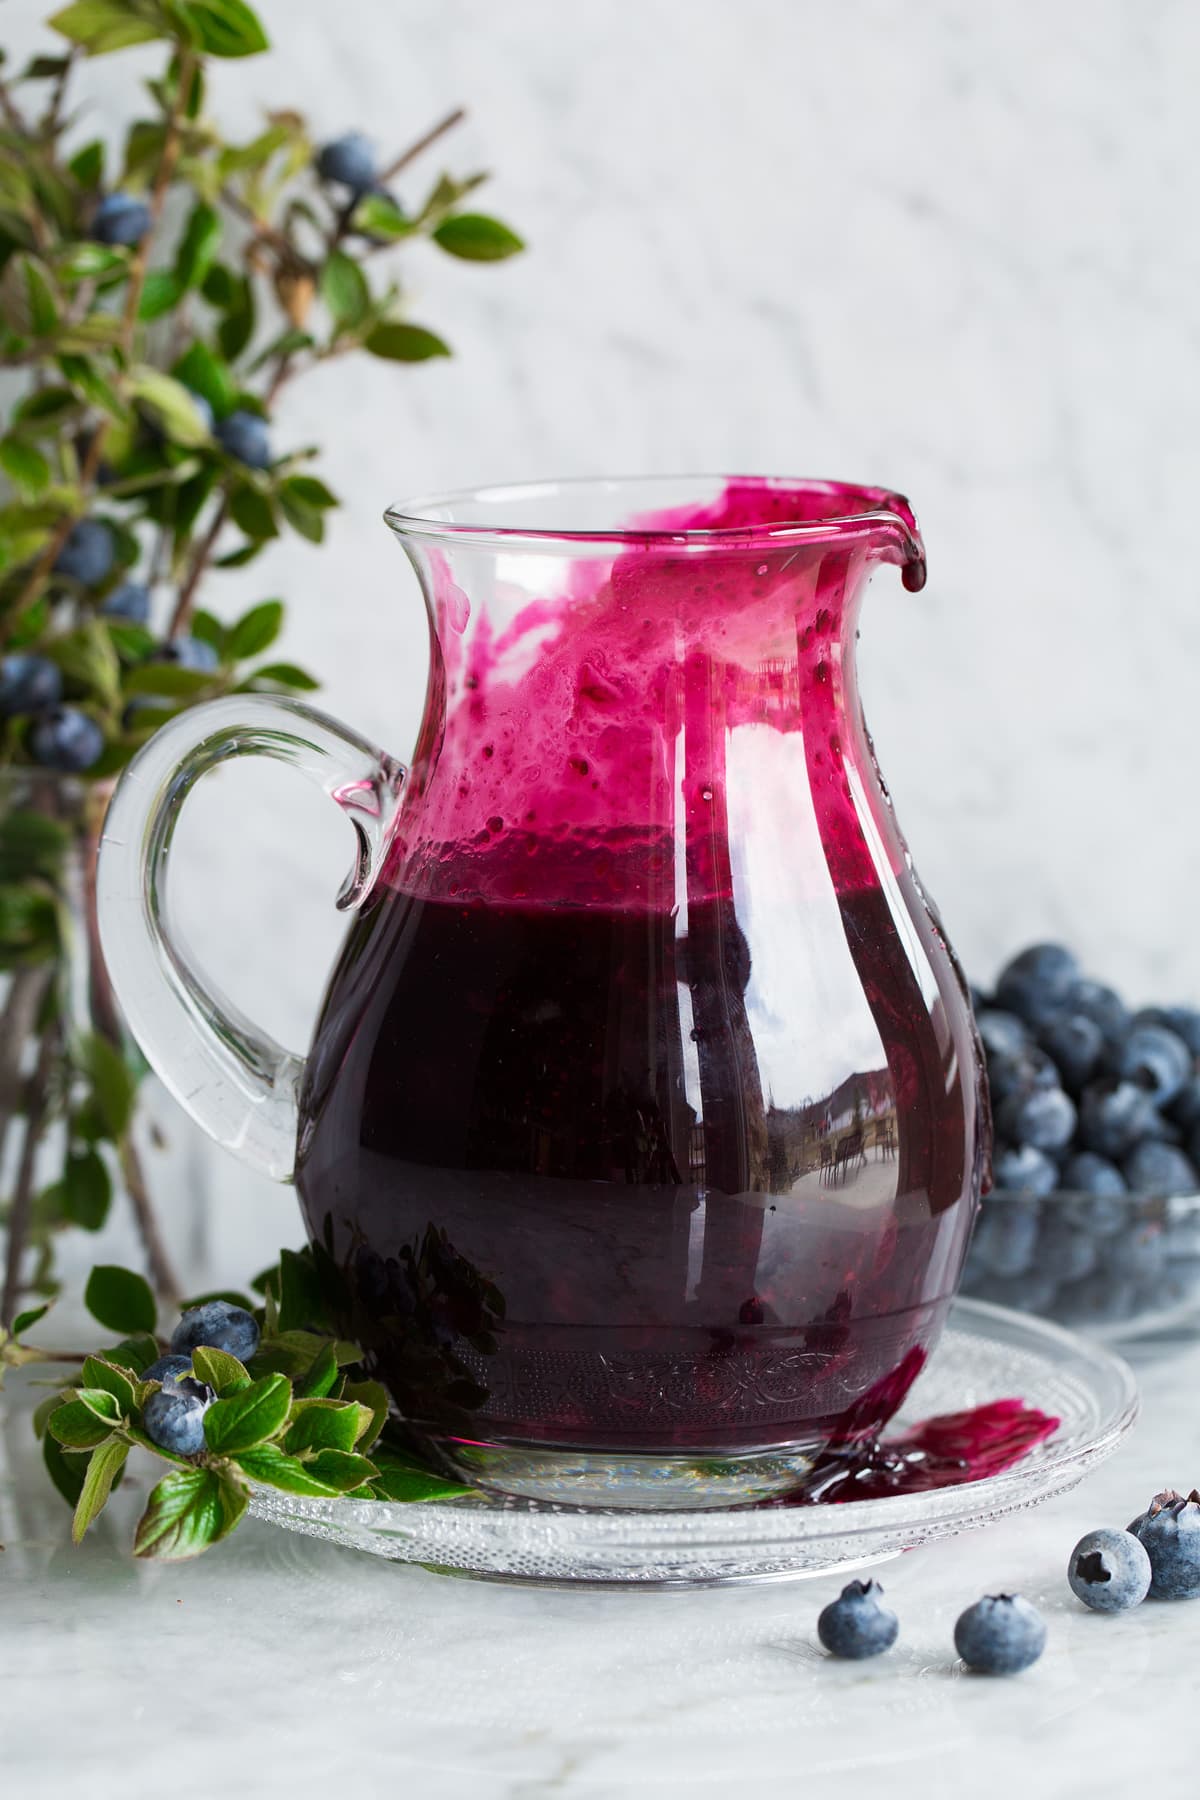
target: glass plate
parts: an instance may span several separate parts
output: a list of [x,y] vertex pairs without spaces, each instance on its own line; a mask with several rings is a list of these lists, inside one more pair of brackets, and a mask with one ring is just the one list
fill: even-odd
[[271,1490],[256,1491],[250,1509],[267,1522],[393,1559],[477,1577],[535,1583],[674,1587],[791,1579],[865,1566],[930,1541],[970,1530],[1041,1502],[1074,1486],[1114,1450],[1137,1416],[1137,1390],[1133,1373],[1119,1357],[1052,1324],[986,1303],[959,1299],[937,1348],[896,1422],[898,1426],[1013,1395],[1063,1421],[1055,1436],[1007,1472],[939,1490],[822,1507],[673,1511],[579,1509],[478,1494],[446,1502],[408,1504],[294,1497]]

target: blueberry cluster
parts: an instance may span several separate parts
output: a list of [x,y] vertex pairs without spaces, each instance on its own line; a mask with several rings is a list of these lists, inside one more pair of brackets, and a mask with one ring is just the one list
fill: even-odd
[[[1032,1665],[1041,1655],[1046,1643],[1046,1626],[1036,1609],[1019,1595],[986,1596],[961,1614],[953,1631],[956,1651],[970,1669],[983,1674],[1014,1674]],[[839,1598],[822,1609],[817,1626],[818,1640],[830,1654],[841,1659],[862,1660],[888,1651],[898,1639],[899,1626],[897,1616],[882,1604],[883,1590],[876,1581],[848,1583]]]
[[1147,1599],[1178,1600],[1200,1597],[1200,1491],[1194,1490],[1186,1497],[1171,1489],[1158,1494],[1124,1531],[1106,1528],[1088,1533],[1074,1548],[1068,1566],[1068,1580],[1074,1594],[1091,1609],[1104,1612],[1123,1612]]
[[257,1352],[260,1332],[256,1319],[243,1309],[223,1300],[214,1300],[185,1311],[172,1337],[171,1350],[142,1372],[142,1380],[160,1383],[159,1388],[147,1396],[142,1409],[145,1432],[160,1448],[179,1456],[194,1456],[205,1448],[204,1415],[217,1397],[211,1386],[193,1376],[193,1354],[200,1347],[219,1349],[245,1363]]
[[1129,1009],[1115,990],[1084,976],[1074,955],[1061,945],[1039,944],[1022,952],[1003,968],[992,996],[973,995],[984,1050],[995,1126],[994,1193],[983,1205],[964,1276],[964,1292],[1076,1323],[1108,1324],[1183,1304],[1200,1288],[1200,1221],[1191,1208],[1164,1205],[1170,1197],[1200,1194],[1200,1010],[1184,1007]]

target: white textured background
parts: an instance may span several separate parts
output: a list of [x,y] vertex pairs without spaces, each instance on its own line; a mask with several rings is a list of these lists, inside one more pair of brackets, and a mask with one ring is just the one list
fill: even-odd
[[[378,520],[386,501],[430,487],[573,473],[729,469],[839,476],[899,486],[915,500],[931,551],[930,587],[915,600],[882,575],[865,616],[863,682],[869,717],[913,852],[971,972],[986,979],[1005,952],[1034,935],[1063,935],[1136,998],[1200,995],[1200,942],[1192,918],[1200,854],[1195,707],[1200,638],[1193,528],[1200,485],[1200,185],[1196,102],[1200,12],[1189,0],[907,0],[687,0],[262,0],[273,58],[219,66],[215,106],[228,128],[249,135],[264,105],[299,105],[322,137],[361,126],[392,151],[459,101],[472,117],[445,152],[452,166],[498,171],[481,201],[528,236],[530,255],[493,270],[457,264],[424,248],[407,263],[413,315],[449,336],[458,358],[412,371],[370,361],[336,365],[288,395],[276,441],[327,443],[324,472],[346,500],[323,554],[292,540],[210,592],[221,611],[279,592],[293,604],[286,653],[324,675],[326,705],[403,755],[420,716],[425,632],[413,581]],[[237,772],[197,801],[185,845],[194,933],[232,991],[283,1035],[302,1042],[339,930],[330,902],[349,850],[345,826],[278,772]],[[295,1227],[291,1203],[214,1153],[216,1264],[231,1276]],[[127,104],[135,58],[121,57],[89,72],[94,112],[109,125]],[[40,4],[8,0],[0,25],[14,51],[39,43]]]

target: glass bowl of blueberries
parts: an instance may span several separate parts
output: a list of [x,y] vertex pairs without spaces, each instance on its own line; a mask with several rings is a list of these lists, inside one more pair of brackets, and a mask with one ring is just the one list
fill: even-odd
[[1200,1322],[1200,1009],[1175,1006],[1131,1010],[1113,988],[1084,976],[1074,955],[1060,944],[1038,944],[1023,951],[1004,966],[992,994],[971,993],[987,1065],[995,1132],[992,1190],[982,1201],[962,1281],[963,1294],[1030,1312],[1109,1339],[1129,1339]]

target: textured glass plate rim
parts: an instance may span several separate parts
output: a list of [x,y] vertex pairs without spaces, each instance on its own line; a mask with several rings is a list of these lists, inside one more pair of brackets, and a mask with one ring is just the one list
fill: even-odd
[[[785,1555],[791,1549],[844,1545],[849,1538],[877,1536],[891,1544],[911,1531],[916,1542],[988,1522],[1066,1491],[1113,1452],[1136,1421],[1139,1405],[1137,1382],[1130,1365],[1106,1347],[1045,1320],[988,1303],[959,1298],[931,1363],[963,1336],[1051,1364],[1060,1380],[1069,1375],[1085,1386],[1101,1420],[1086,1438],[1052,1439],[1011,1470],[949,1488],[822,1507],[697,1509],[646,1511],[532,1505],[482,1493],[451,1501],[403,1503],[297,1497],[259,1489],[250,1498],[253,1514],[288,1530],[340,1536],[340,1542],[396,1559],[431,1564],[451,1552],[470,1555],[455,1572],[504,1572],[517,1552],[551,1557],[656,1558],[684,1551],[690,1560],[703,1550]],[[482,1546],[470,1528],[485,1520],[499,1541],[491,1549]],[[844,1564],[845,1552],[831,1556],[831,1566]],[[456,1524],[466,1528],[459,1544],[454,1543]]]

